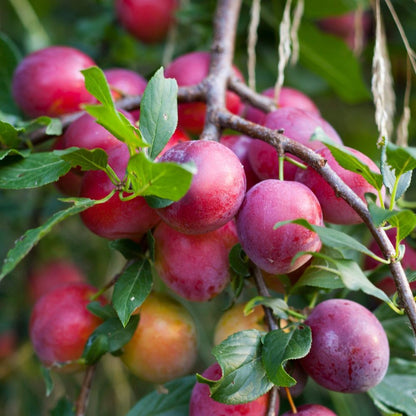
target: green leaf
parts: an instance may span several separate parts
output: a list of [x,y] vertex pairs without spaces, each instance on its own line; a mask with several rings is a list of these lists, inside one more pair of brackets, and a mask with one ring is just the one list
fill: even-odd
[[416,375],[416,362],[413,360],[409,361],[398,358],[392,358],[386,375],[380,383],[368,392],[371,398],[381,403],[388,408],[400,412],[404,413],[409,416],[413,416],[416,415],[416,402],[415,397]]
[[58,400],[58,402],[54,409],[51,410],[50,413],[51,416],[75,416],[75,412],[73,404],[66,398],[64,397]]
[[53,227],[69,217],[80,213],[81,212],[97,203],[97,201],[85,198],[75,198],[67,201],[72,201],[73,205],[66,209],[57,212],[39,227],[29,230],[15,242],[15,246],[8,252],[3,264],[0,274],[0,280],[14,269],[18,264],[42,238],[50,232]]
[[19,134],[22,130],[23,129],[19,129],[8,123],[0,120],[0,143],[8,147],[18,147],[21,143],[20,139],[19,138]]
[[256,399],[267,392],[273,387],[273,383],[268,379],[267,375],[262,363],[262,338],[265,333],[255,330],[247,330],[233,334],[220,344],[215,347],[212,352],[222,369],[222,378],[216,381],[206,379],[198,374],[197,378],[199,382],[208,384],[210,388],[212,398],[217,401],[228,404],[234,404],[245,403]]
[[[0,150],[0,161],[1,161],[10,156],[10,157],[17,156],[24,158],[29,156],[31,154],[30,150],[21,150],[15,149],[11,148],[13,149]],[[12,160],[17,160],[16,158]]]
[[101,356],[108,352],[111,353],[116,353],[131,339],[137,327],[139,320],[139,315],[134,315],[129,321],[126,327],[123,326],[118,318],[111,318],[105,321],[98,327],[95,330],[90,336],[85,346],[82,357],[87,364],[93,364],[99,360]]
[[50,370],[42,365],[41,366],[41,372],[43,379],[45,383],[46,391],[46,397],[49,397],[51,393],[53,390],[54,385],[50,372]]
[[0,188],[5,189],[26,189],[38,187],[57,181],[59,177],[67,173],[70,169],[71,165],[52,152],[43,152],[31,154],[24,158],[8,158],[0,162]]
[[[347,102],[352,103],[361,102],[370,98],[369,91],[364,81],[358,61],[346,44],[342,40],[328,34],[321,32],[314,24],[303,21],[299,31],[300,61],[303,65],[324,78],[340,97]],[[315,47],[319,44],[319,48]]]
[[135,194],[143,196],[151,195],[176,201],[183,197],[190,187],[193,175],[197,172],[194,164],[184,164],[180,165],[172,162],[154,162],[148,159],[144,153],[140,152],[130,158],[127,169],[129,179],[131,180],[132,187]]
[[345,147],[340,146],[334,143],[333,140],[326,135],[321,128],[317,128],[312,137],[311,140],[319,140],[326,145],[335,159],[343,168],[361,175],[368,183],[378,190],[382,189],[383,179],[381,174],[373,171],[363,162],[356,157],[350,150]]
[[85,105],[85,110],[96,119],[97,123],[101,125],[105,128],[118,139],[128,145],[130,149],[136,149],[148,146],[148,144],[142,139],[140,131],[129,121],[123,113],[117,111],[105,76],[101,69],[97,67],[93,67],[80,71],[84,74],[86,89],[100,101],[101,105]]
[[67,162],[73,167],[79,166],[83,171],[94,170],[101,170],[105,171],[107,166],[108,158],[107,153],[103,150],[98,148],[96,149],[90,150],[82,148],[70,148],[63,150],[54,150],[53,153],[57,155]]
[[416,147],[401,147],[394,144],[395,143],[388,142],[386,148],[386,161],[390,167],[394,170],[396,176],[400,176],[407,172],[416,169]]
[[413,232],[416,226],[416,214],[410,210],[406,209],[401,211],[397,212],[397,214],[389,219],[389,223],[393,226],[397,228],[397,237],[398,241],[402,241],[404,239]]
[[334,2],[333,0],[308,0],[305,9],[304,13],[305,17],[314,19],[339,15],[352,11],[356,10],[359,6],[364,7],[368,4],[368,0],[346,0]]
[[4,33],[0,33],[0,63],[1,61],[0,70],[0,108],[7,113],[18,113],[17,107],[12,97],[12,93],[11,88],[13,75],[20,59],[20,54],[17,48],[8,36]]
[[100,302],[96,301],[92,301],[87,305],[87,309],[92,313],[103,320],[106,320],[112,318],[116,318],[117,314],[112,305],[106,304],[108,305],[102,305]]
[[156,391],[154,391],[140,399],[129,411],[126,416],[189,416],[189,403],[191,396],[192,390],[195,384],[195,376],[187,376],[169,382],[164,385],[167,393]]
[[145,197],[146,201],[151,208],[157,209],[164,208],[172,204],[174,201],[167,199],[157,197],[150,195],[149,195]]
[[274,315],[282,319],[287,319],[288,317],[286,312],[289,308],[287,304],[283,299],[259,296],[256,296],[248,301],[245,306],[244,310],[244,314],[247,315],[252,312],[255,307],[261,305],[268,307],[271,309]]
[[175,79],[165,79],[163,73],[163,68],[160,68],[150,80],[144,92],[140,107],[140,117],[139,126],[143,137],[150,146],[148,150],[148,154],[151,159],[155,159],[164,147],[176,129],[178,117],[177,112],[177,83]]
[[27,122],[20,123],[24,129],[28,132],[35,130],[39,128],[39,126],[46,126],[45,132],[47,135],[54,136],[59,136],[63,133],[62,121],[58,118],[53,118],[46,116],[41,116],[31,120]]
[[130,239],[120,239],[118,240],[113,240],[109,242],[109,244],[110,248],[118,251],[127,259],[134,259],[138,257],[141,251],[141,246],[137,243]]
[[150,263],[145,259],[137,261],[130,265],[122,275],[116,281],[112,297],[112,303],[124,327],[127,325],[132,314],[144,301],[150,293],[152,289],[153,282]]
[[262,359],[268,378],[277,386],[286,387],[290,387],[296,384],[296,380],[285,371],[284,366],[288,360],[299,359],[305,357],[311,348],[312,338],[311,329],[307,326],[302,327],[296,327],[288,333],[280,329],[271,331],[264,337]]
[[229,262],[231,267],[236,274],[243,277],[247,277],[250,276],[249,262],[247,257],[244,253],[242,249],[241,244],[238,243],[232,247],[229,253]]

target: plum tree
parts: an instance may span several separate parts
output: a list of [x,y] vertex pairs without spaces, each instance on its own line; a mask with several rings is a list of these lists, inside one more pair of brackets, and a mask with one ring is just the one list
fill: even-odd
[[[80,366],[77,362],[81,357],[87,341],[89,337],[102,320],[88,311],[87,307],[96,291],[94,287],[84,283],[69,283],[48,292],[37,301],[33,308],[30,319],[30,337],[35,352],[44,366],[69,371],[79,370]],[[101,297],[99,301],[104,305],[105,299]]]
[[238,158],[232,151],[222,144],[211,141],[191,141],[178,144],[166,152],[159,160],[165,162],[188,163],[194,163],[197,169],[197,173],[193,177],[190,188],[184,197],[168,206],[157,210],[162,219],[171,226],[181,232],[189,234],[200,234],[214,230],[224,225],[234,217],[242,202],[246,188],[246,180],[243,167]]
[[301,251],[318,251],[321,247],[321,242],[317,234],[297,224],[286,224],[274,230],[274,227],[278,222],[303,218],[316,225],[323,225],[321,206],[312,192],[305,186],[297,182],[283,181],[270,179],[262,181],[248,191],[238,213],[236,222],[239,240],[244,250],[250,259],[264,271],[274,274],[283,274],[291,272],[302,266],[311,258],[311,254],[303,254],[294,260],[294,256]]
[[381,324],[371,312],[358,303],[344,299],[331,299],[322,302],[314,308],[304,323],[311,327],[313,340],[311,350],[305,358],[301,359],[301,363],[306,372],[319,384],[328,389],[345,393],[364,392],[378,384],[383,378],[387,370],[390,355],[387,336]]
[[95,99],[86,89],[81,71],[95,65],[94,61],[81,51],[74,48],[63,46],[51,46],[31,53],[24,58],[14,72],[12,86],[13,96],[22,111],[30,117],[36,117],[44,115],[53,117],[80,110],[80,105],[84,103],[92,103]]
[[135,375],[144,380],[154,383],[163,383],[189,373],[194,366],[197,356],[197,334],[194,320],[186,308],[177,301],[167,295],[158,293],[151,293],[136,313],[140,313],[140,322],[130,341],[124,346],[121,358],[126,365]]

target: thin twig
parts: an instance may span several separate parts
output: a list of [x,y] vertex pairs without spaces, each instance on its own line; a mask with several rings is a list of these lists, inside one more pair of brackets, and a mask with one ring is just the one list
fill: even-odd
[[87,367],[84,377],[82,386],[81,391],[76,403],[76,411],[75,416],[85,416],[88,404],[88,401],[92,383],[93,377],[95,373],[96,365],[92,365]]

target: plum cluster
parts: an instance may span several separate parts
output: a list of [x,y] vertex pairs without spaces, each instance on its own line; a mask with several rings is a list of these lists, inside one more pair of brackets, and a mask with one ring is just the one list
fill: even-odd
[[[277,150],[270,144],[245,136],[225,136],[218,142],[197,139],[204,126],[206,106],[203,102],[179,103],[177,129],[157,159],[160,162],[193,163],[197,169],[189,189],[181,199],[161,208],[152,208],[142,196],[122,201],[117,192],[109,199],[82,212],[80,216],[85,226],[95,234],[108,240],[125,239],[141,242],[148,231],[153,232],[155,253],[154,270],[174,295],[192,302],[208,301],[223,292],[230,282],[229,253],[239,243],[250,262],[261,270],[266,279],[278,275],[299,276],[322,245],[317,233],[289,221],[302,218],[313,225],[361,223],[362,219],[313,169],[286,159],[280,170]],[[308,376],[327,389],[350,393],[366,391],[380,382],[387,371],[389,350],[386,334],[374,315],[357,303],[340,298],[318,303],[304,323],[312,329],[312,349],[304,359],[288,364],[299,383],[291,391],[293,398],[301,393]],[[32,278],[31,297],[35,303],[30,322],[30,334],[35,351],[44,366],[63,368],[68,371],[79,367],[85,343],[102,321],[87,310],[87,306],[97,291],[67,264],[58,262],[50,265]],[[152,383],[163,383],[191,372],[197,359],[197,336],[196,325],[189,311],[173,297],[153,292],[135,313],[140,315],[140,321],[132,338],[123,348],[121,359],[135,375]],[[34,52],[22,60],[14,75],[13,92],[16,101],[29,117],[44,115],[53,117],[81,110],[82,105],[97,102],[86,90],[80,70],[95,65],[92,59],[74,48],[55,46]],[[299,91],[283,87],[276,103],[277,109],[267,114],[243,103],[237,94],[227,91],[226,104],[228,111],[274,130],[283,129],[286,136],[316,151],[350,188],[364,201],[366,193],[377,194],[376,190],[359,175],[341,167],[322,142],[310,140],[318,127],[339,146],[343,145],[340,136],[322,116],[311,99]],[[53,145],[54,149],[79,148],[104,150],[108,155],[108,163],[122,183],[131,153],[126,146],[85,112],[72,123]],[[158,41],[166,36],[177,2],[172,0],[161,6],[165,13],[154,22],[139,11],[141,2],[116,1],[118,17],[127,30],[146,42]],[[99,200],[110,194],[116,187],[105,172],[73,169],[55,184],[63,194]],[[268,403],[267,394],[247,404],[225,405],[210,399],[207,385],[196,383],[190,405],[190,415],[265,415]],[[210,57],[209,52],[197,51],[180,56],[165,68],[165,77],[176,79],[179,86],[196,85],[208,76]],[[218,344],[236,331],[252,328],[267,332],[263,310],[258,308],[249,316],[243,316],[243,305],[236,305],[221,318],[215,331],[214,342]],[[104,71],[114,99],[143,93],[147,81],[139,74],[122,68],[111,68]],[[332,411],[319,405],[299,406],[298,415],[335,415]],[[221,367],[215,363],[202,374],[215,381],[221,377]],[[375,172],[379,169],[368,157],[356,150],[348,149]],[[123,112],[132,125],[138,121],[138,112]],[[131,18],[137,14],[142,16],[143,24],[132,23]],[[274,98],[274,90],[269,88],[264,95]],[[103,306],[109,301],[98,295],[98,300]],[[233,68],[235,76],[243,79],[239,69]],[[149,2],[156,10],[163,2]],[[276,223],[286,223],[276,228]]]

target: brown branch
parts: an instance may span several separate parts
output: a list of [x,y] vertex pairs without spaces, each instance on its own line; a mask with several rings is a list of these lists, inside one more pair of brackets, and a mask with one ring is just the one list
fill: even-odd
[[76,411],[75,416],[85,416],[87,408],[89,396],[91,388],[92,382],[96,367],[95,364],[87,367],[84,377],[82,386],[81,391],[76,403]]

